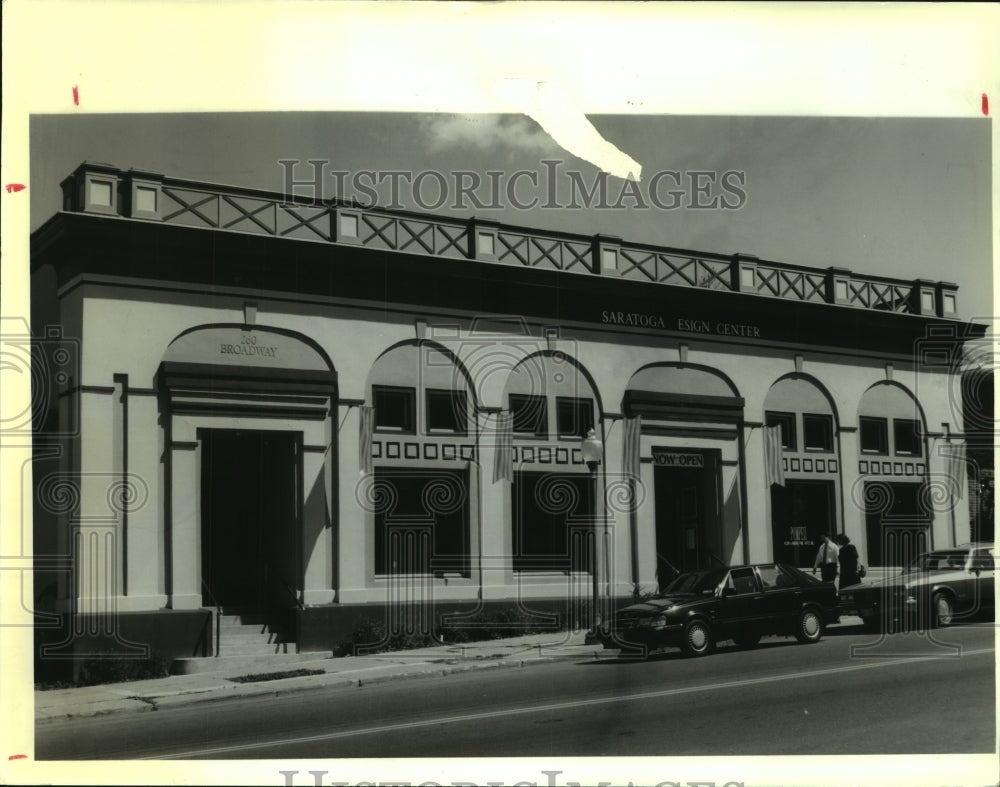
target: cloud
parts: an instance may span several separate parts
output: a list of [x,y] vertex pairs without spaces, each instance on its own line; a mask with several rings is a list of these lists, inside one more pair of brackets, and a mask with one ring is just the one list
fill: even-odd
[[441,150],[463,145],[485,150],[503,147],[549,155],[559,152],[560,148],[538,125],[526,117],[518,115],[474,114],[441,114],[424,116],[420,125],[432,150]]

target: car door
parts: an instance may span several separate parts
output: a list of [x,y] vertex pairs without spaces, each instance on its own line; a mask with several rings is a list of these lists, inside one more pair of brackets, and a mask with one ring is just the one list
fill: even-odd
[[785,630],[793,623],[801,607],[802,601],[802,592],[796,580],[776,564],[765,564],[757,567],[758,578],[761,584],[763,597],[761,604],[762,625],[771,630]]
[[732,569],[726,578],[723,588],[721,602],[718,606],[719,612],[716,623],[720,635],[725,637],[742,628],[756,628],[760,626],[763,615],[763,596],[753,567],[741,567]]

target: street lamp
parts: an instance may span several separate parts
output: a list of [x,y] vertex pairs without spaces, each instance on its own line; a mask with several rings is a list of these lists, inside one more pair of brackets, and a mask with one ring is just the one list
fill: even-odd
[[596,472],[602,461],[603,449],[603,444],[601,440],[597,438],[594,428],[591,428],[581,443],[581,447],[583,459],[592,473]]
[[[599,588],[598,573],[599,561],[598,557],[600,540],[595,521],[594,523],[592,561],[592,604],[591,617],[592,621],[591,634],[596,637],[602,621],[599,612]],[[603,443],[596,435],[595,428],[590,428],[581,442],[581,450],[583,459],[591,473],[595,475],[595,483],[597,470],[601,464],[603,455]]]

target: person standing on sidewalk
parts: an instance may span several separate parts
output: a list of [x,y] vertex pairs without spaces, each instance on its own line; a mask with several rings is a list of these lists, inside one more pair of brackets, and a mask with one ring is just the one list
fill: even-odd
[[844,534],[838,534],[835,540],[839,546],[840,582],[839,584],[841,588],[860,583],[860,577],[858,573],[859,557],[856,547],[850,543],[849,537]]
[[822,541],[817,553],[813,569],[813,575],[819,567],[820,569],[823,582],[834,582],[838,572],[838,560],[839,550],[836,544],[831,541],[829,533],[823,533],[821,537]]

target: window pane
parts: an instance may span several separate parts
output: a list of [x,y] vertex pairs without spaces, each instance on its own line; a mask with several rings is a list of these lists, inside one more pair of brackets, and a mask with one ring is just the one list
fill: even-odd
[[773,565],[767,565],[758,567],[758,572],[762,583],[765,590],[775,588],[779,586],[779,572],[777,566]]
[[757,587],[753,574],[753,568],[732,569],[727,584],[727,589],[730,593],[738,595],[756,592]]
[[804,446],[807,449],[829,451],[833,451],[833,440],[832,417],[825,415],[804,414],[803,418]]
[[886,419],[861,417],[860,422],[860,442],[862,451],[883,454],[888,454],[888,429]]
[[918,456],[922,454],[921,440],[919,433],[919,424],[917,420],[901,419],[895,419],[893,423],[894,431],[895,453],[900,454]]
[[590,429],[593,428],[593,405],[592,400],[563,397],[557,397],[557,435],[571,437],[585,437]]
[[777,426],[781,427],[782,443],[782,447],[787,450],[792,451],[797,451],[796,426],[795,413],[777,412],[766,412],[766,425],[770,427]]
[[375,428],[412,433],[414,429],[414,410],[415,390],[410,388],[386,387],[373,387],[373,395],[375,411]]
[[422,470],[376,467],[374,473],[378,499],[386,503],[375,512],[375,574],[425,574],[458,573],[468,577],[470,568],[468,471]]
[[930,524],[933,518],[933,512],[930,507],[931,499],[923,483],[878,482],[864,483],[863,499],[866,504],[865,515],[868,565],[887,566],[905,566],[920,553],[926,551],[929,545]]
[[590,534],[594,525],[594,485],[590,476],[582,474],[564,474],[516,472],[511,490],[513,511],[512,544],[514,570],[591,571],[590,554],[584,547],[585,539],[572,539],[573,533],[581,531]]
[[515,433],[529,434],[542,437],[547,436],[547,415],[546,398],[542,396],[510,394],[510,405],[513,417],[513,424],[512,428]]
[[465,391],[433,390],[429,389],[426,393],[427,403],[427,429],[435,431],[446,431],[458,434],[467,434],[467,396]]

